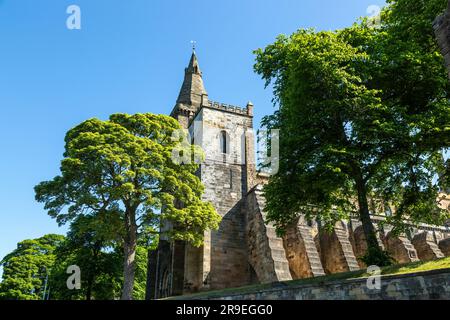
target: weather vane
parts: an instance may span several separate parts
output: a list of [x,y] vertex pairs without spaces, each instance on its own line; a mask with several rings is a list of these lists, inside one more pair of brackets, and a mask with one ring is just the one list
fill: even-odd
[[196,45],[197,42],[193,40],[189,41],[191,42],[193,53],[194,51],[195,53]]

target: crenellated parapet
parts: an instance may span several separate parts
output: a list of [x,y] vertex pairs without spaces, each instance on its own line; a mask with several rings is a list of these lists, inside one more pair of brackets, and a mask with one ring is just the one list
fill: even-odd
[[249,108],[250,105],[248,105],[244,108],[242,107],[229,104],[222,103],[214,101],[208,101],[207,103],[202,106],[212,108],[223,111],[228,112],[244,115],[252,116],[251,111]]

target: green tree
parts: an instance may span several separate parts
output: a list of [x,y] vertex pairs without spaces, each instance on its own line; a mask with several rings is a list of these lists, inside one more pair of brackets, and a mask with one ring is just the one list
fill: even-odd
[[201,198],[204,188],[199,179],[195,174],[198,164],[194,162],[183,164],[172,161],[172,154],[191,152],[197,160],[199,151],[197,147],[180,145],[180,141],[172,138],[180,131],[180,126],[176,120],[165,115],[141,114],[131,115],[115,114],[106,122],[91,118],[67,132],[64,158],[61,163],[61,175],[50,181],[43,182],[35,187],[37,201],[44,203],[49,215],[57,219],[58,223],[63,224],[74,219],[80,215],[100,215],[105,217],[105,221],[121,221],[120,225],[114,231],[114,235],[120,237],[124,255],[122,299],[132,299],[136,264],[135,258],[138,241],[151,226],[156,227],[162,225],[162,229],[169,238],[188,241],[198,246],[202,244],[204,229],[217,229],[220,218],[210,203],[203,202]]
[[[90,300],[111,300],[120,298],[120,293],[123,280],[121,265],[123,258],[123,249],[118,238],[109,239],[118,226],[113,223],[102,223],[101,221],[108,217],[88,216],[80,215],[72,222],[65,240],[55,251],[56,257],[50,280],[51,299],[58,300],[79,300],[83,299]],[[147,250],[148,244],[155,245],[154,238],[150,239],[141,238],[136,249],[136,273],[133,292],[133,298],[143,301],[145,294]],[[66,285],[67,275],[66,270],[71,265],[77,265],[81,271],[81,290],[69,290]]]
[[[120,267],[123,260],[123,253],[121,248],[117,248],[116,242],[112,239],[107,238],[114,232],[114,224],[99,223],[100,218],[93,216],[87,216],[79,215],[71,224],[70,229],[64,242],[56,249],[55,253],[56,257],[50,281],[50,287],[52,292],[51,299],[60,300],[77,300],[82,299],[111,300],[120,297],[120,289],[122,281],[122,271]],[[67,288],[66,281],[68,277],[66,270],[70,265],[77,265],[81,271],[81,290],[70,290]]]
[[[449,147],[448,131],[450,127],[448,95],[448,80],[432,32],[429,9],[426,17],[420,13],[418,19],[424,21],[416,24],[406,21],[415,19],[405,1],[391,1],[391,5],[383,11],[382,24],[379,28],[368,27],[365,21],[350,28],[334,32],[316,32],[312,30],[300,30],[289,37],[280,36],[275,43],[257,51],[255,69],[266,81],[266,85],[273,84],[275,99],[280,109],[264,119],[263,124],[270,128],[280,128],[280,169],[265,188],[267,201],[268,219],[274,222],[281,232],[301,212],[309,217],[318,216],[330,229],[338,219],[348,218],[349,212],[357,211],[361,220],[369,249],[365,261],[369,264],[389,264],[389,258],[379,247],[370,215],[369,199],[381,199],[382,205],[393,204],[397,212],[390,221],[399,233],[403,225],[403,219],[409,218],[416,222],[441,223],[448,217],[448,212],[440,209],[436,200],[439,191],[436,174],[442,166],[440,151]],[[423,7],[434,6],[437,2],[419,1]],[[441,12],[437,9],[434,16]]]
[[50,234],[36,239],[26,240],[19,242],[16,249],[2,259],[0,263],[3,267],[3,272],[2,281],[0,284],[0,300],[35,300],[42,299],[44,292],[45,280],[53,267],[55,259],[54,251],[65,238],[60,235]]
[[369,54],[371,59],[365,65],[368,76],[365,82],[367,87],[379,90],[382,101],[394,116],[396,123],[395,133],[386,143],[393,143],[393,147],[384,158],[379,161],[373,173],[372,183],[377,195],[392,203],[396,208],[396,214],[387,220],[400,232],[404,229],[403,219],[407,218],[415,222],[441,223],[449,215],[437,206],[436,198],[439,191],[445,191],[449,187],[446,173],[446,163],[441,156],[450,147],[450,124],[449,99],[450,85],[444,65],[442,56],[437,44],[432,24],[435,18],[447,8],[447,0],[421,0],[417,1],[397,0],[390,0],[387,7],[382,11],[380,28],[374,29],[367,28],[364,23],[342,31],[343,37],[353,46]]
[[146,288],[147,278],[147,274],[148,248],[144,246],[139,245],[137,248],[136,259],[136,276],[133,295],[135,299],[140,300],[145,300]]

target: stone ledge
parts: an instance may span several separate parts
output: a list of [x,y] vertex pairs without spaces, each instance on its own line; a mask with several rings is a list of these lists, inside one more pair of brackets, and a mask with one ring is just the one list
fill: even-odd
[[[428,296],[430,299],[434,297],[436,291],[444,292],[444,296],[438,295],[437,298],[450,299],[450,287],[445,284],[435,290],[429,290],[433,288],[425,285],[425,280],[429,279],[436,283],[436,277],[446,283],[450,281],[450,268],[446,268],[427,271],[403,274],[381,276],[382,289],[375,292],[365,293],[361,285],[366,283],[367,278],[335,279],[320,281],[313,283],[297,284],[290,282],[280,282],[268,284],[263,289],[253,288],[236,288],[237,291],[242,290],[242,292],[233,292],[231,288],[229,292],[213,292],[190,296],[184,296],[178,297],[175,299],[200,300],[208,300],[225,299],[229,300],[250,298],[271,299],[281,299],[301,295],[318,296],[339,294],[341,299],[354,299],[354,292],[361,291],[361,299],[377,298],[398,299],[410,299],[418,297],[424,299]],[[390,285],[395,283],[410,282],[410,280],[422,283],[425,287],[422,295],[412,294],[408,292],[418,288],[409,288],[409,284],[405,283],[404,290],[395,291],[387,290]],[[343,286],[339,291],[328,289],[334,286]],[[407,290],[407,295],[403,292]],[[444,290],[438,290],[440,288]]]

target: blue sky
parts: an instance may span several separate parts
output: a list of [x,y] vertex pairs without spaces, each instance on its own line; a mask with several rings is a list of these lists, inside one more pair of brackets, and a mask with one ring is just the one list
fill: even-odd
[[[145,112],[169,114],[174,104],[191,51],[190,40],[197,40],[197,53],[210,99],[244,106],[249,99],[255,104],[255,125],[264,115],[273,112],[270,90],[264,90],[264,83],[253,71],[253,50],[271,43],[278,34],[290,34],[300,28],[313,27],[319,30],[335,29],[351,25],[358,17],[364,16],[369,5],[383,6],[384,1],[378,0],[163,0],[133,0],[127,1],[97,0],[0,0],[0,106],[1,114],[0,137],[0,165],[1,169],[0,190],[0,258],[16,247],[16,242],[50,233],[65,233],[65,228],[59,228],[34,199],[33,186],[58,174],[65,132],[85,119],[96,117],[103,119],[116,112],[132,113]],[[82,30],[66,29],[67,7],[73,3],[81,8]]]

